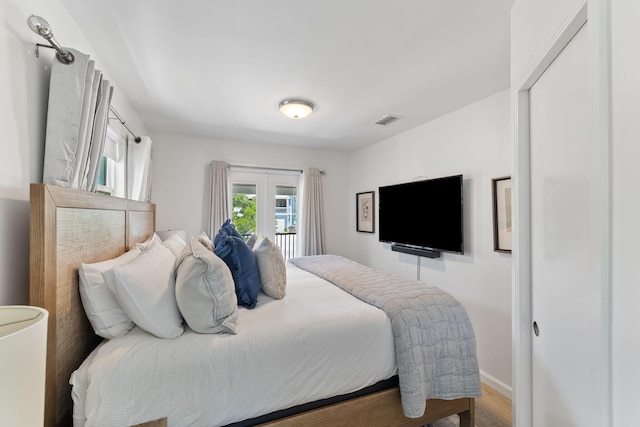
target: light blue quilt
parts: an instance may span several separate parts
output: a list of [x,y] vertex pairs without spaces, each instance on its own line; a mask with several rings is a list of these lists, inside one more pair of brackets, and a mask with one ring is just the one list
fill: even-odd
[[337,255],[317,255],[293,258],[289,260],[295,265],[329,281],[360,299],[385,311],[391,321],[395,342],[396,358],[403,411],[406,417],[415,418],[424,415],[427,399],[435,398],[447,400],[468,397],[481,397],[481,389],[474,331],[465,309],[456,299],[442,290],[419,281],[406,279],[374,269]]

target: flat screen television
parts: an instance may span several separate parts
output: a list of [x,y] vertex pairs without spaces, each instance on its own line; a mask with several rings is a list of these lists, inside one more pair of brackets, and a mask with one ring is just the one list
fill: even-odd
[[439,178],[429,179],[379,187],[378,195],[379,205],[379,241],[403,247],[464,254],[463,239],[463,175],[456,175]]

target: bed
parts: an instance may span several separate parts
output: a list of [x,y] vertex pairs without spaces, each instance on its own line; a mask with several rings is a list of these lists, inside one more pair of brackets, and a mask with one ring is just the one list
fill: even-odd
[[[45,407],[45,426],[73,425],[74,412],[95,410],[73,406],[72,395],[82,393],[82,381],[75,378],[73,389],[69,379],[83,374],[92,359],[123,354],[120,346],[142,346],[132,352],[132,358],[156,347],[159,341],[171,341],[170,345],[179,351],[188,340],[210,352],[218,351],[205,337],[188,330],[176,340],[159,340],[136,328],[123,339],[104,340],[96,335],[83,309],[78,289],[78,269],[81,263],[97,262],[117,257],[155,234],[155,205],[42,184],[31,184],[31,208],[30,303],[49,310]],[[388,318],[378,308],[363,302],[336,286],[327,285],[328,281],[297,266],[287,264],[287,296],[280,302],[261,297],[255,310],[239,310],[240,331],[235,335],[215,338],[220,343],[234,336],[250,342],[250,334],[261,335],[270,327],[266,322],[251,320],[260,313],[272,312],[272,318],[300,315],[301,301],[311,298],[305,293],[312,289],[317,300],[330,299],[335,315],[347,316],[361,310],[364,318],[358,317],[355,332],[340,341],[344,355],[338,351],[322,352],[324,344],[314,336],[308,354],[316,354],[315,359],[305,360],[305,370],[283,362],[294,374],[296,369],[308,371],[309,377],[295,387],[298,400],[279,410],[283,400],[275,393],[267,399],[256,398],[262,406],[247,414],[235,409],[232,415],[221,417],[210,425],[324,426],[329,425],[367,426],[386,425],[419,426],[455,414],[459,414],[461,427],[472,427],[474,423],[474,398],[479,395],[475,389],[459,397],[427,400],[424,415],[410,418],[405,416],[393,351],[393,329]],[[117,425],[169,426],[174,425],[209,425],[201,420],[186,421],[185,414],[178,424],[174,415],[157,413],[147,401],[140,401],[141,414],[135,415],[136,422],[114,421]],[[352,357],[367,369],[351,376],[357,369],[347,363],[332,372],[307,368],[315,363],[322,367],[332,356],[347,361],[351,353],[361,347],[361,354]],[[129,386],[134,397],[118,396],[128,402],[148,391]],[[224,382],[237,383],[235,388],[248,390],[240,376]],[[350,384],[339,385],[332,375],[349,377]],[[125,411],[122,403],[113,403],[112,415]],[[109,375],[104,375],[100,381],[94,380],[94,393],[101,381],[108,383]],[[258,345],[267,354],[279,346]],[[328,340],[335,336],[336,330],[322,332]],[[315,323],[331,324],[329,317]],[[313,330],[312,324],[306,324],[302,331]],[[298,282],[315,283],[309,286],[298,286]],[[327,382],[321,387],[313,385],[323,381],[324,376]],[[292,311],[284,311],[285,300]],[[180,394],[174,391],[169,403]],[[241,354],[251,354],[251,350],[242,350]],[[159,390],[156,401],[164,397]],[[159,385],[150,383],[151,391]],[[218,398],[227,393],[218,391]],[[330,395],[318,395],[319,390]]]

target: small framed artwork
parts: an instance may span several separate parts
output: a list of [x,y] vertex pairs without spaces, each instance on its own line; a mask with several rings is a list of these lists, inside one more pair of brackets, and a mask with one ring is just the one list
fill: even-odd
[[374,191],[358,193],[357,192],[356,197],[357,225],[356,230],[362,232],[374,233],[374,198],[375,200]]
[[494,251],[505,253],[512,253],[512,181],[510,176],[506,177],[492,178],[492,184],[493,212],[493,224],[494,246]]

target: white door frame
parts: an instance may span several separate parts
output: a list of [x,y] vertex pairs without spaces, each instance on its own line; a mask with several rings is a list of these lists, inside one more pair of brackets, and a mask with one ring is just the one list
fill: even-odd
[[603,344],[601,351],[601,426],[612,425],[611,342],[611,202],[610,149],[611,139],[610,113],[611,109],[609,4],[611,0],[582,0],[576,4],[522,79],[512,84],[512,93],[514,152],[514,205],[512,314],[513,358],[513,425],[517,427],[532,427],[532,364],[531,261],[530,175],[529,90],[583,25],[589,20],[589,89],[592,96],[591,106],[595,120],[590,124],[598,138],[601,149],[601,177],[600,200],[608,203],[602,203],[600,236],[602,245],[599,249],[602,255],[601,300],[602,327],[600,340]]

